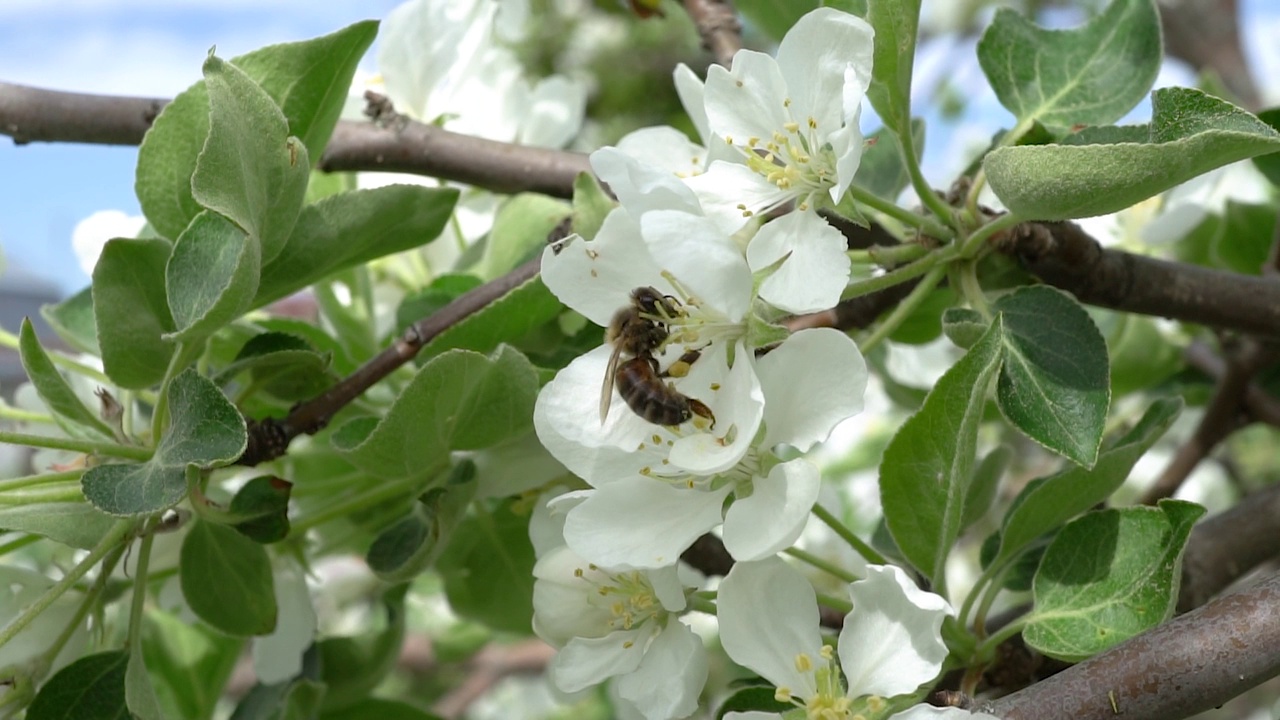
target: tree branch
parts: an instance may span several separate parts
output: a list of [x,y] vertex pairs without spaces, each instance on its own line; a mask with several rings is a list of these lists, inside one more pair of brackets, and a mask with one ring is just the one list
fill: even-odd
[[1025,223],[993,239],[993,247],[1015,258],[1027,270],[1048,284],[1072,293],[1081,302],[1111,309],[1161,317],[1264,336],[1280,336],[1280,282],[1267,278],[1211,269],[1184,263],[1172,262],[1106,249],[1072,222]]
[[975,708],[1007,720],[1112,720],[1119,714],[1127,720],[1163,720],[1186,717],[1219,705],[1280,673],[1280,574],[1274,574],[1252,587],[1223,597],[1025,689]]
[[727,68],[731,66],[733,57],[738,50],[742,48],[741,26],[730,0],[684,0],[685,9],[693,20],[706,49],[711,52],[717,63]]
[[34,142],[74,142],[119,145],[138,145],[160,111],[168,103],[168,99],[95,95],[47,90],[0,81],[0,134],[8,135],[19,145]]

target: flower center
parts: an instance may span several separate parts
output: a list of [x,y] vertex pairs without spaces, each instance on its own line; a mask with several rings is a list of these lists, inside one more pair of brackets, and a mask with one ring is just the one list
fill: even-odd
[[642,625],[652,620],[659,621],[666,615],[666,611],[657,599],[651,584],[641,571],[630,571],[609,573],[592,564],[587,569],[575,568],[574,575],[594,588],[589,601],[592,605],[606,607],[609,611],[608,631],[629,630]]
[[[827,191],[836,183],[836,159],[830,145],[822,141],[817,121],[811,117],[799,122],[792,117],[789,98],[782,102],[784,112],[790,120],[768,138],[750,137],[745,142],[726,136],[726,142],[734,147],[743,155],[746,165],[784,193],[784,197],[765,209],[771,210],[792,198],[799,198],[799,210],[809,210],[810,196]],[[746,217],[755,214],[744,206],[739,206]]]
[[852,710],[853,700],[847,696],[839,667],[834,661],[834,651],[830,645],[824,645],[816,659],[807,653],[798,654],[794,660],[796,669],[803,674],[812,674],[817,692],[811,697],[804,699],[794,697],[792,689],[780,686],[775,693],[775,698],[782,702],[789,702],[805,710],[808,720],[866,720]]

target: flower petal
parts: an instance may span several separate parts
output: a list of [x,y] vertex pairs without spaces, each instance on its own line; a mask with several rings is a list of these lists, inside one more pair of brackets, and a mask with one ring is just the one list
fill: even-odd
[[765,224],[748,245],[746,256],[752,272],[758,272],[780,261],[780,265],[761,284],[760,297],[773,306],[795,314],[816,312],[835,307],[849,280],[851,263],[846,253],[847,241],[843,235],[814,212],[793,212]]
[[675,277],[703,305],[714,309],[731,323],[740,322],[749,308],[752,295],[752,276],[746,260],[737,245],[711,220],[701,216],[679,211],[652,211],[644,214],[640,220],[643,235],[649,246],[651,255],[661,268]]
[[600,326],[607,326],[617,310],[630,304],[630,292],[637,287],[652,286],[664,293],[671,293],[672,289],[662,278],[658,267],[641,237],[638,222],[624,209],[620,207],[609,212],[594,240],[587,240],[575,235],[546,249],[542,256],[541,279],[564,304],[582,314]]
[[890,720],[999,720],[999,718],[986,713],[976,712],[954,707],[935,707],[925,704],[919,704],[899,713],[892,715]]
[[821,474],[817,467],[806,459],[800,458],[773,467],[767,478],[757,477],[754,481],[754,491],[751,496],[734,502],[725,515],[723,537],[726,548],[738,562],[764,559],[792,545],[804,529],[809,513],[817,499],[821,484]]
[[679,63],[673,72],[674,85],[678,96],[686,112],[704,144],[710,144],[712,136],[709,126],[705,108],[704,91],[704,82],[685,63]]
[[776,557],[760,561],[736,563],[719,587],[717,605],[721,642],[726,652],[735,662],[754,671],[780,688],[789,688],[797,698],[806,699],[814,696],[817,690],[813,674],[798,672],[795,661],[798,654],[805,653],[816,659],[822,646],[816,597],[812,585],[798,572]]
[[791,118],[786,109],[788,90],[777,61],[768,55],[750,50],[741,50],[736,53],[730,71],[714,64],[709,68],[704,88],[705,107],[710,131],[730,144],[746,147],[752,139],[762,143],[770,141],[774,132],[782,129]]
[[846,85],[851,85],[864,94],[871,80],[874,31],[868,23],[854,15],[830,8],[821,8],[806,14],[789,30],[779,46],[777,63],[791,101],[791,111],[794,118],[801,123],[811,118],[817,122],[819,135],[821,139],[842,125],[850,124],[852,120],[842,102]]
[[764,419],[766,431],[762,447],[770,448],[779,443],[785,443],[806,452],[815,444],[825,440],[837,424],[862,411],[868,376],[865,362],[852,339],[836,330],[825,327],[797,331],[777,348],[755,361],[756,369],[765,397]]
[[[590,162],[598,177],[609,186],[625,208],[635,216],[657,209],[683,210],[693,213],[701,213],[701,206],[694,192],[680,180],[679,173],[691,176],[702,171],[702,164],[692,168],[692,163],[705,160],[705,150],[688,141],[686,137],[671,128],[646,128],[634,132],[623,138],[617,147],[602,147],[591,154]],[[683,146],[675,145],[680,141],[665,131],[678,134],[683,141]]]
[[690,716],[698,707],[698,700],[708,675],[707,655],[701,639],[682,623],[673,621],[650,644],[638,669],[618,679],[615,684],[621,697],[632,702],[645,716],[647,720],[664,720]]
[[757,215],[797,195],[797,193],[783,190],[752,169],[743,164],[721,160],[713,160],[704,174],[687,179],[686,184],[694,191],[705,215],[716,223],[723,233],[734,233],[741,229]]
[[874,695],[889,697],[914,691],[918,686],[936,677],[948,652],[940,631],[943,620],[952,608],[938,595],[919,590],[901,569],[893,566],[867,566],[867,578],[851,583],[849,590],[854,608],[846,617],[839,641],[839,653],[851,696]]
[[648,625],[633,630],[617,631],[600,638],[589,638],[575,637],[558,652],[549,669],[554,685],[564,692],[575,692],[597,684],[609,678],[635,671],[639,666],[646,651],[648,636],[652,631]]
[[535,580],[533,590],[534,628],[539,637],[558,647],[563,646],[576,637],[599,637],[609,634],[613,617],[609,609],[601,603],[592,602],[598,587],[594,582],[599,571],[589,567],[588,563],[563,545],[550,551],[535,564],[533,572]]
[[530,107],[526,108],[520,129],[518,140],[521,144],[552,148],[560,148],[567,144],[581,130],[585,109],[587,94],[584,84],[561,75],[552,75],[539,81],[532,91]]
[[[764,397],[744,343],[739,342],[735,347],[736,363],[725,372],[725,354],[716,352],[695,362],[680,388],[710,405],[716,417],[716,426],[712,431],[686,434],[673,441],[667,458],[672,467],[698,476],[709,476],[732,469],[750,449],[763,417]],[[703,387],[717,387],[702,394],[696,390]]]
[[679,489],[658,480],[637,477],[601,486],[567,515],[565,526],[565,539],[568,546],[588,561],[604,567],[623,566],[639,568],[656,568],[673,564],[695,539],[722,522],[722,504],[730,488],[711,492],[693,489]]

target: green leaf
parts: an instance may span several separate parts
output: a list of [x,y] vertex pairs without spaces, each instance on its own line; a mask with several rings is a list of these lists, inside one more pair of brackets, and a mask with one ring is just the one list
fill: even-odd
[[1110,384],[1106,344],[1093,321],[1079,304],[1064,293],[1046,286],[1030,286],[1001,297],[992,308],[1004,315],[1006,331],[1004,335],[1005,358],[997,387],[997,403],[1010,422],[1033,440],[1083,466],[1092,466],[1097,456],[1110,400]]
[[1223,219],[1211,243],[1211,251],[1216,262],[1236,272],[1251,275],[1259,275],[1268,258],[1276,228],[1276,208],[1270,204],[1250,204],[1228,200]]
[[[863,153],[853,180],[853,184],[891,202],[896,202],[900,194],[910,183],[910,176],[899,149],[896,139],[887,128],[882,128],[866,137]],[[910,125],[918,161],[924,150],[925,124],[921,118],[912,118]]]
[[128,389],[147,388],[159,382],[164,376],[175,348],[164,336],[175,329],[165,293],[165,269],[172,247],[169,242],[162,240],[134,240],[114,239],[107,242],[93,273],[92,297],[98,341],[106,374],[120,387]]
[[750,24],[773,40],[780,41],[789,29],[806,13],[821,6],[819,0],[738,0],[735,4],[736,8]]
[[74,350],[95,355],[101,355],[98,343],[93,304],[92,287],[86,287],[61,303],[41,305],[40,314],[54,331]]
[[962,528],[966,528],[981,519],[992,506],[995,500],[1001,479],[1013,458],[1013,449],[1005,444],[992,449],[978,464],[973,471],[973,477],[969,484],[968,494],[964,502],[964,511],[961,523]]
[[290,136],[286,118],[268,94],[241,70],[210,54],[203,67],[210,105],[209,133],[198,159],[191,181],[193,197],[201,205],[225,216],[250,235],[252,242],[256,244],[262,261],[269,261],[277,255],[287,239],[302,207],[309,179],[310,165],[307,150],[298,138]]
[[[1280,152],[1253,157],[1253,163],[1257,168],[1273,185],[1280,186]],[[1258,112],[1258,118],[1274,129],[1280,130],[1280,107],[1274,107]]]
[[1112,322],[1106,332],[1110,355],[1111,388],[1113,398],[1158,385],[1179,370],[1183,365],[1181,350],[1162,335],[1151,318],[1129,313],[1108,313]]
[[280,478],[272,476],[260,476],[250,480],[236,494],[230,503],[229,512],[237,520],[232,526],[240,533],[258,543],[269,544],[283,540],[289,533],[290,525],[287,513],[292,484]]
[[737,712],[744,713],[753,712],[771,713],[780,715],[796,707],[788,702],[782,702],[776,699],[776,689],[771,686],[755,686],[737,690],[720,705],[716,712],[716,720],[722,720],[730,712]]
[[405,630],[404,598],[408,588],[407,584],[387,589],[381,601],[386,613],[386,626],[378,632],[358,637],[331,637],[317,643],[322,678],[328,688],[323,705],[325,712],[342,710],[367,697],[395,667],[404,638]]
[[270,561],[264,547],[229,527],[197,519],[183,540],[180,557],[180,582],[184,598],[197,616],[218,630],[233,636],[266,635],[274,630],[277,618],[277,607]]
[[458,466],[447,486],[430,490],[413,504],[410,514],[380,533],[374,540],[366,556],[368,567],[385,582],[396,583],[410,581],[435,561],[465,513],[476,490],[474,463],[468,459]]
[[512,510],[512,502],[505,502],[489,514],[480,509],[461,524],[437,564],[437,569],[444,580],[446,594],[452,610],[461,617],[476,621],[496,630],[528,635],[531,631],[534,552],[528,536],[529,517],[515,514]]
[[224,688],[234,668],[244,643],[239,638],[231,638],[211,630],[202,624],[186,622],[167,612],[151,608],[147,613],[142,640],[143,654],[162,706],[169,717],[207,720],[211,718]]
[[82,502],[59,502],[4,506],[0,507],[0,529],[15,532],[25,532],[40,535],[56,542],[80,549],[91,550],[111,529],[117,520]]
[[539,276],[526,281],[509,292],[437,335],[422,351],[422,356],[429,357],[457,348],[489,353],[504,342],[514,342],[540,326],[557,318],[564,309],[561,303],[545,286]]
[[952,307],[943,312],[941,324],[943,333],[958,347],[968,349],[979,340],[988,328],[988,324],[984,317],[978,311],[968,308]]
[[1248,113],[1224,101],[1190,88],[1162,88],[1152,93],[1153,121],[1147,125],[1112,130],[1084,131],[1066,139],[1073,143],[999,148],[986,156],[983,165],[993,191],[1012,212],[1027,220],[1059,220],[1094,216],[1119,211],[1204,173],[1227,164],[1280,149],[1280,133]]
[[186,471],[188,467],[207,469],[228,464],[241,456],[247,444],[247,431],[243,417],[211,381],[188,368],[172,380],[167,391],[170,422],[152,458],[141,464],[107,464],[89,468],[82,477],[82,488],[86,499],[99,509],[111,515],[127,516],[154,513],[174,505],[187,494]]
[[483,284],[482,280],[474,275],[454,273],[446,273],[435,277],[428,286],[405,298],[397,309],[396,316],[397,327],[404,328],[435,313],[463,294]]
[[338,271],[387,255],[421,246],[439,236],[450,217],[458,196],[458,191],[450,188],[428,188],[417,185],[392,185],[368,190],[360,190],[333,196],[313,205],[305,206],[284,248],[272,261],[264,265],[253,307],[259,307],[286,296]]
[[139,648],[130,652],[125,678],[126,704],[131,714],[139,720],[164,720],[165,716],[149,676],[144,656]]
[[131,720],[125,698],[125,683],[129,654],[124,651],[111,651],[85,656],[60,670],[41,687],[26,712],[26,720]]
[[1064,126],[1111,123],[1123,117],[1143,99],[1155,81],[1163,55],[1159,17],[1154,0],[1114,0],[1105,11],[1082,26],[1068,30],[1043,29],[1009,8],[1000,8],[978,44],[978,61],[1002,104],[1021,122],[1034,119],[1048,125]]
[[536,370],[520,352],[505,346],[489,357],[468,351],[453,350],[438,356],[423,366],[373,430],[359,442],[352,442],[354,430],[340,429],[331,441],[341,456],[366,472],[386,479],[416,476],[446,463],[450,450],[474,450],[489,446],[525,431],[531,426],[533,405],[538,389]]
[[1081,661],[1168,620],[1174,610],[1180,577],[1179,570],[1184,547],[1195,521],[1206,512],[1201,506],[1183,501],[1162,500],[1158,508],[1132,507],[1091,513],[1067,525],[1049,547],[1034,580],[1035,607],[1022,634],[1028,644],[1046,655],[1070,662]]
[[240,702],[229,720],[312,720],[318,716],[322,701],[328,688],[320,682],[321,664],[320,654],[316,646],[312,645],[303,655],[302,671],[292,679],[269,685],[255,684]]
[[964,505],[972,479],[978,429],[991,382],[1000,367],[1004,325],[999,315],[987,331],[959,362],[944,374],[926,398],[921,409],[903,424],[884,451],[880,472],[880,492],[887,526],[904,557],[936,583],[944,583],[943,570],[949,550],[962,528]]
[[59,425],[73,437],[96,437],[100,439],[111,439],[113,434],[110,428],[93,412],[83,404],[40,344],[29,319],[24,317],[19,334],[19,348],[22,365],[40,398],[53,414]]
[[[301,139],[309,158],[319,158],[338,119],[357,64],[376,35],[377,22],[365,21],[309,41],[268,46],[229,61],[264,89],[289,121],[289,133]],[[171,101],[158,116],[140,146],[135,188],[144,213],[160,236],[176,238],[201,209],[193,197],[191,179],[209,132],[209,94],[203,79]]]
[[249,372],[251,385],[287,402],[294,402],[313,397],[329,387],[337,378],[330,368],[331,353],[317,353],[308,340],[296,335],[284,332],[264,332],[252,337],[244,343],[234,361],[218,373],[214,383],[224,386],[240,373]]
[[872,83],[867,93],[868,99],[887,127],[900,136],[913,131],[910,115],[910,93],[921,0],[869,0],[866,18],[875,31]]
[[226,218],[214,212],[202,211],[182,232],[175,243],[165,273],[167,302],[177,330],[163,337],[178,342],[195,342],[212,334],[236,318],[247,309],[257,290],[260,259],[260,244]]
[[943,314],[957,302],[956,292],[947,286],[941,286],[929,293],[925,298],[889,336],[892,341],[903,344],[922,345],[935,340],[942,332]]
[[553,230],[571,215],[571,207],[566,203],[542,194],[532,193],[521,193],[507,200],[497,212],[484,249],[484,254],[476,270],[482,279],[489,280],[501,276],[532,257],[540,254]]
[[1006,514],[1002,531],[1002,543],[996,561],[1006,560],[1040,536],[1109,497],[1125,481],[1136,462],[1168,429],[1181,411],[1182,401],[1178,398],[1165,398],[1152,403],[1143,417],[1131,430],[1102,452],[1091,470],[1073,464],[1060,473],[1031,481],[1017,496]]
[[573,188],[572,211],[572,231],[586,239],[594,239],[603,223],[604,219],[617,203],[605,190],[593,173],[581,172],[575,178]]

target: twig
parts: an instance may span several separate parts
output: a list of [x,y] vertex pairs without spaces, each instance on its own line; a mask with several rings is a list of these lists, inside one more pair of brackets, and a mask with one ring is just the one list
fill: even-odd
[[1280,574],[1274,574],[1255,586],[1223,597],[1025,689],[975,708],[1007,720],[1112,720],[1119,713],[1127,720],[1161,720],[1185,717],[1217,706],[1280,673]]
[[506,645],[490,644],[467,661],[468,674],[463,681],[438,700],[432,707],[432,712],[446,720],[454,720],[463,716],[470,705],[490,690],[500,680],[512,674],[537,674],[544,671],[554,655],[554,649],[541,641],[534,639]]
[[725,67],[730,67],[735,53],[742,48],[741,26],[730,0],[684,0],[685,9],[693,20],[706,49],[711,52],[717,63]]
[[436,336],[493,302],[538,274],[541,261],[538,257],[497,278],[461,295],[440,310],[410,326],[397,341],[345,378],[317,397],[294,406],[285,418],[250,421],[248,446],[237,464],[252,466],[283,455],[292,439],[302,434],[312,434],[324,428],[337,412],[389,374],[409,361]]
[[[1270,394],[1255,382],[1250,382],[1244,394],[1244,408],[1251,419],[1280,428],[1280,400]],[[1183,353],[1188,364],[1217,381],[1224,377],[1228,372],[1227,363],[1202,342],[1194,340]]]
[[1026,223],[992,239],[994,247],[1016,258],[1021,266],[1048,284],[1073,293],[1081,302],[1122,311],[1162,317],[1265,336],[1280,337],[1280,282],[1267,278],[1211,269],[1184,263],[1172,262],[1106,249],[1074,223]]
[[[498,192],[534,191],[560,197],[571,197],[573,180],[578,173],[590,170],[585,154],[518,145],[472,137],[404,118],[399,123],[340,121],[317,165],[324,171],[397,171],[459,181]],[[17,144],[41,141],[138,145],[168,99],[127,97],[61,92],[0,82],[0,134],[11,136]]]
[[1280,556],[1280,485],[1273,485],[1245,497],[1240,503],[1197,524],[1191,533],[1183,559],[1182,582],[1177,606],[1178,612],[1186,612],[1203,605],[1212,597],[1244,575],[1267,561]]

